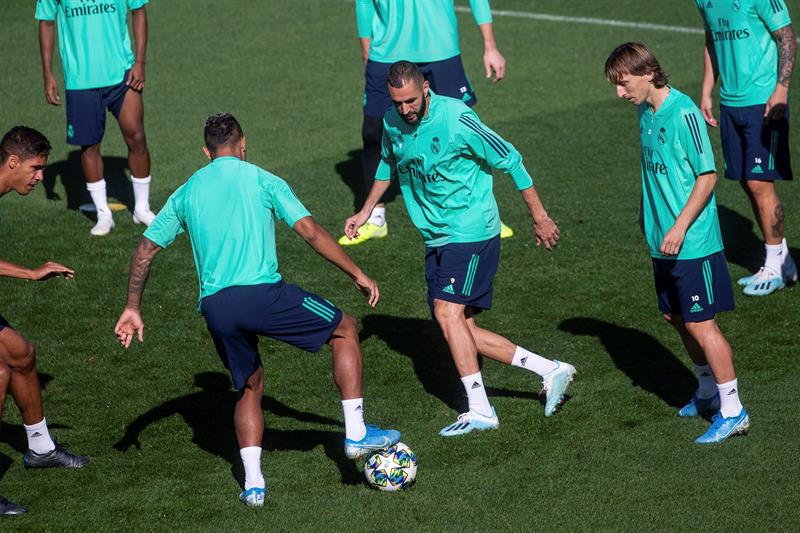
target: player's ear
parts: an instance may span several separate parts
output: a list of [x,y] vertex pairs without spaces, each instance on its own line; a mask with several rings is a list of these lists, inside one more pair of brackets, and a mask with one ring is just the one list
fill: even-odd
[[14,154],[11,154],[8,158],[5,163],[8,167],[10,170],[14,170],[19,164],[20,160],[18,156]]
[[427,97],[429,93],[429,90],[430,84],[428,80],[425,80],[422,86],[424,95],[425,96]]
[[202,149],[208,160],[212,160],[213,158],[211,153],[207,146],[203,146]]

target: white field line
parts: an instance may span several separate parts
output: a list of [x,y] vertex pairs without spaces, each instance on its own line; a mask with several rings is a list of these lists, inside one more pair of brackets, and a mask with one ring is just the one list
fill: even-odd
[[[620,27],[688,34],[703,34],[705,30],[701,27],[695,27],[677,26],[619,20],[584,17],[577,17],[528,12],[504,10],[492,10],[493,16],[520,18],[554,22],[558,22],[604,26],[611,27]],[[471,12],[470,8],[465,6],[456,6],[456,11],[467,12]],[[800,42],[800,36],[797,40]]]

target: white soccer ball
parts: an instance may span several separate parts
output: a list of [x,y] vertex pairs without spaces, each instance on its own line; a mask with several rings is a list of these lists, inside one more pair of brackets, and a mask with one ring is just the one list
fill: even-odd
[[364,471],[368,482],[374,487],[383,491],[397,491],[410,488],[415,482],[417,467],[417,462],[415,454],[406,444],[400,442],[386,449],[375,452],[367,458]]

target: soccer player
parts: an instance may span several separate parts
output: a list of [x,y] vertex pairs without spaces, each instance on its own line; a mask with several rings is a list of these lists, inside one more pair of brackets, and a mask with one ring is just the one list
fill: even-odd
[[[356,0],[356,19],[365,71],[365,84],[362,131],[363,149],[362,162],[366,190],[370,189],[380,158],[384,113],[392,104],[387,88],[387,77],[390,64],[400,60],[407,60],[417,63],[432,88],[437,94],[459,99],[473,107],[477,99],[462,65],[456,14],[453,0],[429,1],[375,0]],[[488,0],[470,0],[474,20],[480,30],[484,44],[484,66],[487,79],[494,73],[496,82],[505,76],[505,60],[497,48],[493,32],[492,17]],[[388,235],[384,203],[378,202],[355,240],[344,236],[339,239],[340,245],[353,245],[362,243],[372,238],[381,238]],[[513,230],[501,222],[501,238],[513,237]]]
[[434,94],[419,68],[413,62],[401,61],[389,67],[388,90],[394,107],[385,113],[382,156],[372,188],[361,211],[346,220],[344,234],[354,239],[393,179],[398,179],[410,218],[424,239],[428,303],[433,317],[440,325],[468,397],[469,410],[439,433],[446,437],[499,427],[499,420],[487,397],[477,359],[479,353],[501,362],[515,365],[541,375],[546,396],[545,416],[551,416],[562,402],[564,393],[575,372],[573,365],[546,359],[519,346],[499,335],[476,325],[474,315],[491,307],[494,277],[499,263],[500,219],[492,187],[491,166],[511,175],[533,217],[536,242],[551,251],[559,238],[559,230],[547,213],[517,150],[481,123],[477,115],[462,101]]
[[257,348],[257,335],[266,335],[313,353],[327,343],[333,351],[334,379],[341,392],[346,431],[345,454],[354,459],[372,450],[385,448],[399,441],[400,433],[364,424],[361,385],[362,360],[356,321],[327,300],[283,281],[278,271],[274,231],[275,218],[283,220],[317,252],[352,278],[356,288],[367,296],[373,308],[379,300],[378,285],[355,264],[322,227],[318,225],[284,180],[245,161],[246,140],[238,121],[228,113],[209,116],[205,125],[205,153],[211,162],[191,176],[169,199],[141,240],[131,262],[127,304],[114,329],[118,339],[127,349],[136,331],[141,342],[143,326],[139,305],[153,258],[185,230],[189,233],[200,283],[199,305],[218,353],[227,368],[240,395],[234,411],[235,428],[245,472],[245,487],[239,498],[250,507],[264,506],[265,486],[260,461],[264,423],[261,405],[264,383],[263,370]]
[[640,220],[652,260],[658,302],[665,319],[676,329],[693,363],[698,380],[698,388],[688,404],[679,410],[678,415],[685,417],[716,413],[709,429],[697,439],[697,443],[719,443],[733,435],[747,433],[750,422],[747,412],[741,404],[731,348],[714,319],[716,313],[733,310],[734,306],[731,284],[726,264],[713,189],[716,182],[716,171],[712,149],[701,112],[689,97],[667,84],[668,78],[652,52],[642,43],[630,42],[618,46],[608,58],[605,67],[606,79],[616,87],[617,95],[638,106],[641,152],[642,198],[640,206]]
[[[798,280],[797,270],[784,237],[784,208],[776,192],[774,181],[792,179],[789,144],[789,121],[788,92],[797,49],[796,38],[784,0],[749,0],[721,1],[695,0],[705,22],[704,71],[700,109],[706,122],[714,128],[720,125],[726,177],[739,181],[751,204],[765,241],[765,262],[756,273],[737,280],[745,295],[766,296]],[[718,75],[721,79],[720,94],[720,121],[716,120],[713,113],[712,94]]]
[[[28,449],[23,458],[24,466],[30,468],[57,467],[80,468],[90,462],[88,457],[74,455],[60,445],[50,436],[43,410],[41,391],[36,364],[36,354],[34,345],[12,327],[4,317],[0,316],[0,361],[10,368],[11,374],[9,386],[11,394],[20,412],[27,437]],[[24,196],[29,194],[43,178],[43,172],[51,147],[44,135],[33,129],[18,125],[6,133],[0,142],[0,197],[12,191]],[[41,281],[57,276],[73,277],[74,270],[55,262],[48,262],[36,268],[27,268],[0,259],[0,276]]]
[[[97,212],[97,223],[89,232],[95,236],[107,235],[115,225],[108,203],[100,146],[105,130],[106,110],[110,110],[118,122],[128,150],[128,159],[135,202],[132,222],[149,225],[155,217],[149,205],[151,163],[144,130],[142,93],[144,89],[147,39],[147,15],[145,5],[150,0],[105,0],[101,2],[88,2],[73,0],[37,0],[35,17],[39,22],[39,38],[46,102],[56,106],[61,104],[57,82],[52,71],[54,35],[54,21],[58,22],[58,36],[66,89],[67,144],[81,146],[81,164],[88,189]],[[132,9],[132,24],[137,54],[132,54],[127,22],[127,10]]]

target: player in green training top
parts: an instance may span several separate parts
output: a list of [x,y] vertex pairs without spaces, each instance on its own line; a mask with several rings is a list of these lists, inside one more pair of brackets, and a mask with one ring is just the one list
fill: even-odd
[[[765,262],[757,273],[737,280],[746,295],[764,296],[797,281],[797,270],[784,237],[784,208],[776,192],[774,181],[793,179],[790,161],[788,92],[797,50],[796,38],[784,0],[695,0],[705,22],[704,74],[700,107],[707,123],[713,127],[720,126],[725,164],[725,177],[738,181],[750,200],[765,241]],[[721,79],[720,94],[720,121],[714,119],[712,95],[718,75]]]
[[[105,132],[106,110],[111,111],[118,122],[128,150],[128,159],[135,201],[133,222],[149,225],[155,217],[149,205],[151,163],[144,132],[142,92],[145,86],[145,70],[147,39],[147,16],[145,6],[149,0],[101,0],[89,2],[82,0],[37,0],[35,17],[39,22],[39,37],[46,101],[52,105],[60,105],[58,86],[52,70],[54,43],[54,22],[58,27],[58,38],[65,83],[67,126],[67,143],[81,147],[81,164],[88,188],[97,213],[97,223],[89,232],[93,235],[107,235],[115,225],[108,203],[100,145]],[[127,21],[128,9],[132,11],[132,25],[137,53],[132,53]]]
[[475,430],[498,428],[499,420],[487,397],[477,359],[478,352],[500,362],[525,368],[542,376],[547,398],[544,414],[551,416],[563,400],[564,393],[575,372],[573,365],[546,359],[519,346],[499,335],[476,325],[474,315],[491,307],[494,277],[499,263],[500,221],[492,186],[491,167],[510,174],[533,216],[536,241],[551,251],[559,237],[558,229],[545,210],[516,149],[482,124],[477,115],[462,101],[434,94],[417,65],[406,60],[391,65],[388,76],[388,90],[394,106],[385,113],[382,156],[375,182],[361,211],[345,221],[344,234],[354,239],[393,179],[398,179],[410,218],[424,239],[428,302],[433,316],[442,329],[468,397],[469,410],[440,432],[445,436],[459,435]]
[[205,153],[211,162],[191,176],[169,199],[141,240],[131,263],[127,304],[114,329],[119,341],[127,348],[136,332],[142,341],[143,321],[139,310],[144,287],[154,256],[185,231],[189,233],[200,285],[199,306],[218,353],[227,368],[240,395],[235,407],[234,422],[245,474],[245,487],[239,498],[250,507],[263,507],[266,489],[260,463],[264,424],[261,402],[264,385],[264,375],[257,347],[259,335],[265,335],[314,353],[327,343],[332,347],[334,379],[341,393],[345,422],[345,454],[352,459],[396,443],[401,435],[396,430],[384,430],[364,423],[361,390],[362,360],[356,321],[327,300],[283,281],[278,269],[275,241],[275,219],[283,220],[317,252],[347,274],[374,307],[380,298],[377,284],[363,273],[322,227],[318,225],[284,180],[245,161],[245,137],[238,122],[231,114],[223,113],[209,117],[205,126]]
[[616,87],[617,95],[638,106],[641,149],[642,197],[640,219],[652,260],[657,296],[665,319],[674,326],[694,364],[699,386],[689,403],[678,412],[679,416],[694,416],[719,410],[707,432],[697,439],[698,443],[723,442],[727,437],[748,431],[750,418],[740,402],[731,348],[714,319],[715,313],[734,309],[732,289],[724,254],[713,189],[716,182],[716,170],[713,153],[701,112],[689,97],[667,84],[668,79],[652,52],[642,43],[630,42],[618,46],[608,58],[605,67],[606,79]]
[[[383,116],[391,104],[386,82],[390,64],[400,60],[408,60],[417,64],[437,94],[460,99],[471,107],[478,101],[465,73],[461,58],[457,19],[453,0],[421,1],[389,0],[356,0],[356,19],[365,70],[365,82],[362,133],[363,147],[362,160],[366,191],[370,189],[380,158]],[[492,17],[488,0],[469,0],[473,18],[480,30],[484,44],[484,66],[487,79],[494,73],[496,82],[504,78],[506,65],[505,60],[498,50],[494,37]],[[389,235],[384,205],[381,201],[376,206],[356,239],[340,238],[339,243],[343,245],[356,245],[373,238],[381,238]],[[501,223],[501,237],[512,237],[513,231]]]

